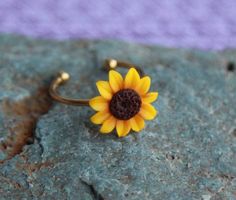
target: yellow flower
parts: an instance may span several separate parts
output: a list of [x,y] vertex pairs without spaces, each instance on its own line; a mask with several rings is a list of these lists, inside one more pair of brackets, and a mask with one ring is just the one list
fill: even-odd
[[98,81],[96,84],[99,92],[101,96],[96,97],[91,99],[89,103],[94,110],[98,112],[91,117],[91,121],[95,124],[102,124],[100,132],[105,134],[111,132],[115,127],[119,137],[123,137],[127,135],[131,129],[137,132],[143,129],[145,125],[144,120],[150,120],[154,119],[157,114],[157,110],[150,104],[158,98],[158,92],[148,92],[150,87],[151,81],[150,77],[146,76],[141,79],[139,74],[135,68],[130,68],[124,79],[119,72],[112,70],[109,71],[109,81]]

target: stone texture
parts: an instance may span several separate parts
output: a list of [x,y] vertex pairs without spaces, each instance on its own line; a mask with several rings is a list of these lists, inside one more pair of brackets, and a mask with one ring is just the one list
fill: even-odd
[[[235,67],[236,59],[236,50],[231,50],[220,52],[209,52],[197,50],[177,49],[171,49],[112,41],[67,41],[61,42],[34,40],[21,37],[1,35],[0,40],[0,135],[1,139],[0,152],[0,199],[82,199],[116,200],[125,199],[131,200],[142,199],[152,200],[163,199],[236,199],[236,71]],[[53,102],[48,98],[47,89],[49,84],[55,74],[62,69],[69,72],[72,76],[72,80],[60,90],[62,94],[75,97],[91,97],[96,94],[95,81],[99,79],[106,79],[107,75],[101,68],[104,59],[110,57],[129,61],[142,67],[152,78],[152,90],[159,90],[159,99],[154,105],[159,109],[159,117],[153,121],[147,122],[146,129],[139,133],[133,133],[125,138],[117,138],[115,134],[103,135],[98,134],[99,127],[90,123],[89,118],[93,112],[90,108],[68,106]]]

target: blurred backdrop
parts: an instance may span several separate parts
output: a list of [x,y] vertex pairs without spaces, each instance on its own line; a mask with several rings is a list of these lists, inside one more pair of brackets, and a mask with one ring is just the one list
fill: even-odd
[[34,37],[60,39],[81,38],[118,39],[146,43],[158,44],[166,46],[181,47],[188,47],[208,49],[221,49],[229,47],[236,47],[236,0],[103,0],[99,1],[93,0],[0,0],[0,33],[16,33]]

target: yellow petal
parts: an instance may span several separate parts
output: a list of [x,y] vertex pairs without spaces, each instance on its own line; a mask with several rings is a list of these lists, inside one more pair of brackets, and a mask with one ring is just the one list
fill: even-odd
[[129,120],[123,121],[125,120],[117,120],[116,127],[117,133],[119,137],[123,137],[126,136],[129,132],[131,128],[131,126]]
[[138,85],[136,86],[135,90],[141,95],[143,95],[147,93],[150,88],[151,82],[151,81],[150,77],[146,76],[144,77],[140,80]]
[[154,119],[157,114],[157,110],[150,104],[146,103],[142,103],[142,104],[139,114],[146,120],[150,120]]
[[145,125],[144,119],[139,115],[137,113],[137,115],[130,119],[131,128],[135,131],[137,132],[143,129]]
[[104,111],[100,111],[93,115],[90,119],[94,124],[102,124],[108,117],[109,119],[110,113],[106,110]]
[[115,118],[111,115],[109,118],[104,121],[102,126],[100,130],[101,133],[109,133],[114,129],[116,125],[116,120],[117,122],[116,118]]
[[99,96],[92,98],[89,102],[89,104],[93,109],[97,111],[101,111],[107,109],[108,107],[108,101],[101,96]]
[[100,94],[102,94],[100,95],[106,99],[110,100],[112,97],[112,90],[110,86],[109,82],[105,81],[98,81],[96,84]]
[[130,68],[125,78],[125,88],[131,88],[131,89],[136,87],[139,83],[140,79],[140,75],[139,74],[135,68],[131,68],[131,70]]
[[158,96],[158,92],[152,92],[148,93],[142,97],[142,101],[145,103],[150,103],[154,102],[157,98]]
[[110,70],[109,73],[109,80],[110,86],[112,89],[114,93],[122,89],[123,87],[123,79],[120,73],[114,70]]

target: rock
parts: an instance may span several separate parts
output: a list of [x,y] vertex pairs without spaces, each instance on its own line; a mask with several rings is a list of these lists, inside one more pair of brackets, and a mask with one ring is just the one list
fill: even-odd
[[[0,102],[1,106],[0,121],[1,152],[0,177],[0,193],[1,199],[72,199],[90,200],[95,199],[103,200],[168,199],[236,199],[236,101],[236,50],[229,50],[222,52],[209,52],[197,50],[179,49],[173,49],[155,46],[147,46],[114,41],[65,41],[61,42],[31,39],[17,36],[1,35],[0,40]],[[152,78],[152,90],[159,90],[159,100],[153,104],[159,109],[159,115],[155,120],[146,122],[146,129],[139,133],[132,133],[124,138],[117,138],[115,134],[103,135],[99,134],[99,127],[90,123],[89,118],[94,112],[88,107],[67,106],[52,101],[47,93],[49,84],[55,74],[62,69],[72,74],[72,80],[60,90],[62,94],[73,97],[92,97],[98,94],[94,84],[98,80],[107,80],[107,75],[101,68],[104,59],[110,57],[132,62],[142,67]]]

